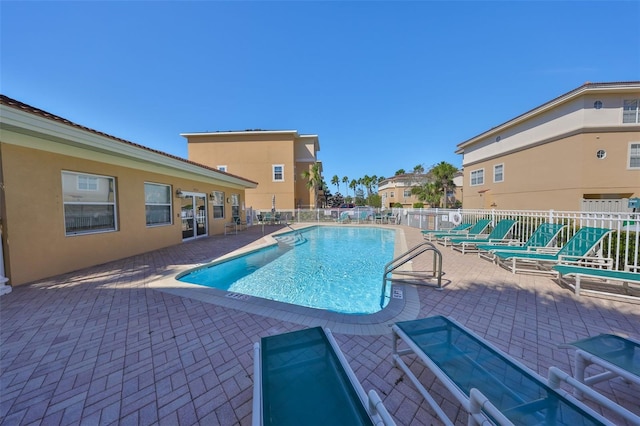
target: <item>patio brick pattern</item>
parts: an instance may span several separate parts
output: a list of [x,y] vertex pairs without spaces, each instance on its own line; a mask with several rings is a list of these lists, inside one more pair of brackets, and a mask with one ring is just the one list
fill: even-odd
[[[147,287],[150,282],[169,276],[188,266],[205,262],[263,238],[261,227],[256,226],[235,235],[217,236],[187,243],[14,288],[13,292],[0,298],[0,421],[2,425],[58,424],[247,425],[251,422],[253,374],[252,344],[263,336],[299,329],[307,326],[257,315]],[[442,247],[446,287],[442,291],[420,286],[420,316],[449,315],[546,378],[550,365],[572,372],[573,352],[557,345],[602,332],[621,334],[640,340],[640,304],[588,297],[579,298],[546,276],[513,274],[472,254],[464,255]],[[391,345],[390,335],[350,335],[333,333],[365,389],[375,388],[399,425],[428,425],[440,423],[412,385],[390,361]],[[411,368],[457,424],[467,424],[455,400],[427,369],[416,361],[410,361]],[[596,389],[640,415],[640,389],[618,379],[599,384]],[[409,248],[423,240],[419,230],[401,226]],[[431,259],[414,259],[414,268]],[[613,416],[614,423],[625,424]]]

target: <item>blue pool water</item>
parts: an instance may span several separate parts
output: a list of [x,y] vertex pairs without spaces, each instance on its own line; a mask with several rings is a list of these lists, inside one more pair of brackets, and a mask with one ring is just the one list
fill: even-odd
[[314,308],[352,314],[370,314],[380,310],[380,295],[385,264],[393,259],[395,235],[395,230],[370,227],[351,227],[347,226],[331,227],[320,226],[305,229],[297,233],[289,233],[276,238],[280,241],[278,245],[259,250],[240,257],[194,270],[178,277],[180,281],[212,287],[228,291]]

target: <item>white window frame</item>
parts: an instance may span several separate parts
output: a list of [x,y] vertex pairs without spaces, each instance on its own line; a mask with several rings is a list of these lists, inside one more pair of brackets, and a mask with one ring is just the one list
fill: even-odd
[[390,198],[394,198],[394,192],[390,192]]
[[[272,181],[275,182],[283,182],[285,181],[284,176],[284,165],[282,164],[273,164],[272,167]],[[280,167],[280,174],[281,176],[278,180],[276,173],[276,169]]]
[[405,198],[410,198],[412,194],[411,191],[411,189],[405,189],[403,192],[404,199]]
[[216,167],[219,171],[226,172],[228,171],[228,166],[226,165],[217,165],[217,167]]
[[[504,163],[502,163],[494,165],[493,170],[493,182],[496,183],[504,182]],[[498,174],[496,169],[500,168],[500,179],[497,178]]]
[[[62,182],[62,187],[63,215],[65,235],[70,237],[82,235],[87,235],[101,233],[118,232],[117,186],[116,178],[113,176],[109,176],[62,170],[61,174]],[[67,216],[67,206],[74,206],[72,205],[87,206],[94,206],[98,205],[111,206],[113,221],[113,226],[108,228],[101,227],[91,228],[84,230],[77,227],[73,230],[69,231],[68,222],[71,218]],[[65,176],[70,177],[75,177],[76,181],[74,186],[77,192],[96,192],[100,191],[100,179],[108,179],[113,192],[112,197],[112,201],[106,200],[98,202],[94,201],[69,201],[65,200]],[[99,221],[100,216],[96,217],[91,214],[75,218],[76,225],[79,219],[81,224],[88,220],[91,227],[91,222]],[[96,185],[88,185],[89,181],[93,181]]]
[[[625,124],[636,124],[640,123],[640,98],[636,99],[627,99],[623,100],[622,123]],[[630,120],[627,119],[629,116]]]
[[[629,142],[629,146],[627,158],[627,169],[632,170],[640,170],[640,145],[640,141]],[[635,159],[639,164],[638,166],[631,166],[632,159]]]
[[478,169],[470,171],[470,186],[479,186],[484,185],[484,168],[480,168],[482,169]]
[[[219,219],[224,219],[225,215],[225,209],[224,205],[225,201],[225,193],[222,191],[212,191],[211,203],[212,205],[212,214],[214,220]],[[220,210],[219,207],[222,207],[221,216],[216,216],[216,212]],[[218,209],[215,208],[218,207]]]
[[[154,227],[172,225],[173,223],[173,194],[171,185],[152,182],[144,182],[145,200],[145,207],[146,227]],[[162,222],[157,222],[149,223],[147,213],[147,206],[163,206],[169,208],[168,221]],[[147,185],[152,186],[163,187],[168,189],[169,199],[165,202],[156,202],[148,200],[147,189]]]

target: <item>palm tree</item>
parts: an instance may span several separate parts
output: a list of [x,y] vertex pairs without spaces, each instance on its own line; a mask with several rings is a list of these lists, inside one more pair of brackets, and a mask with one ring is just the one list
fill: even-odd
[[395,172],[395,176],[402,175],[402,174],[406,174],[406,171],[404,169],[400,169]]
[[320,167],[321,167],[318,161],[311,166],[309,170],[306,170],[301,173],[301,177],[307,180],[306,188],[310,190],[314,188],[314,208],[317,201],[317,190],[321,188],[322,184],[324,183],[321,174]]
[[411,190],[412,194],[417,195],[418,200],[425,202],[431,206],[435,206],[439,205],[441,196],[441,192],[439,186],[434,182],[427,182],[422,185],[413,187]]
[[345,175],[342,179],[342,183],[346,184],[345,185],[345,195],[348,196],[348,186],[347,186],[349,182],[349,178],[346,176]]
[[442,192],[444,200],[444,208],[448,207],[447,206],[447,191],[451,188],[455,188],[455,183],[454,185],[453,179],[458,170],[457,168],[449,163],[442,161],[431,169],[430,173],[431,173],[434,179],[434,182]]
[[354,178],[349,184],[349,188],[351,188],[354,192],[354,200],[355,198],[355,191],[358,184],[358,183]]
[[340,180],[338,176],[339,175],[334,175],[331,180],[331,184],[336,185],[337,189],[337,192],[339,192],[339,186]]
[[424,169],[423,165],[419,164],[419,165],[414,166],[413,171],[414,174],[422,174],[424,173]]

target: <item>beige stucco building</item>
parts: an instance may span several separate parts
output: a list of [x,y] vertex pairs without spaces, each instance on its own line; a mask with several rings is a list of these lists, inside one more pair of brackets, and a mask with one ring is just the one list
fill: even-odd
[[2,240],[2,268],[11,285],[17,285],[199,238],[221,233],[235,214],[242,215],[241,207],[246,189],[257,187],[256,182],[204,166],[93,130],[4,96],[0,96],[0,220]]
[[[378,193],[381,198],[381,205],[386,208],[393,207],[395,203],[400,203],[403,208],[412,208],[414,204],[421,202],[416,195],[412,194],[412,188],[423,185],[430,180],[429,174],[421,174],[409,173],[394,176],[383,180],[378,183]],[[456,187],[447,192],[447,207],[453,207],[461,194],[462,178],[462,173],[457,173],[453,180]],[[433,207],[426,204],[425,202],[425,207]]]
[[394,176],[383,180],[378,183],[378,194],[381,198],[381,206],[387,208],[393,207],[395,203],[400,203],[403,208],[412,208],[415,203],[420,202],[417,196],[411,193],[412,188],[423,184],[427,181],[428,176],[424,174],[418,174],[409,173]]
[[584,200],[622,200],[640,196],[640,82],[622,82],[618,83],[587,83],[538,107],[459,144],[456,153],[463,155],[464,180],[463,189],[463,208],[475,208],[580,210]]
[[307,181],[300,176],[305,171],[310,171],[314,164],[319,163],[321,173],[322,169],[316,155],[320,149],[318,135],[300,135],[296,130],[271,131],[256,130],[252,131],[239,131],[196,133],[182,133],[188,142],[188,158],[201,164],[251,179],[259,184],[257,188],[246,189],[246,206],[259,211],[271,210],[275,198],[276,209],[317,208],[318,188],[307,188]]

